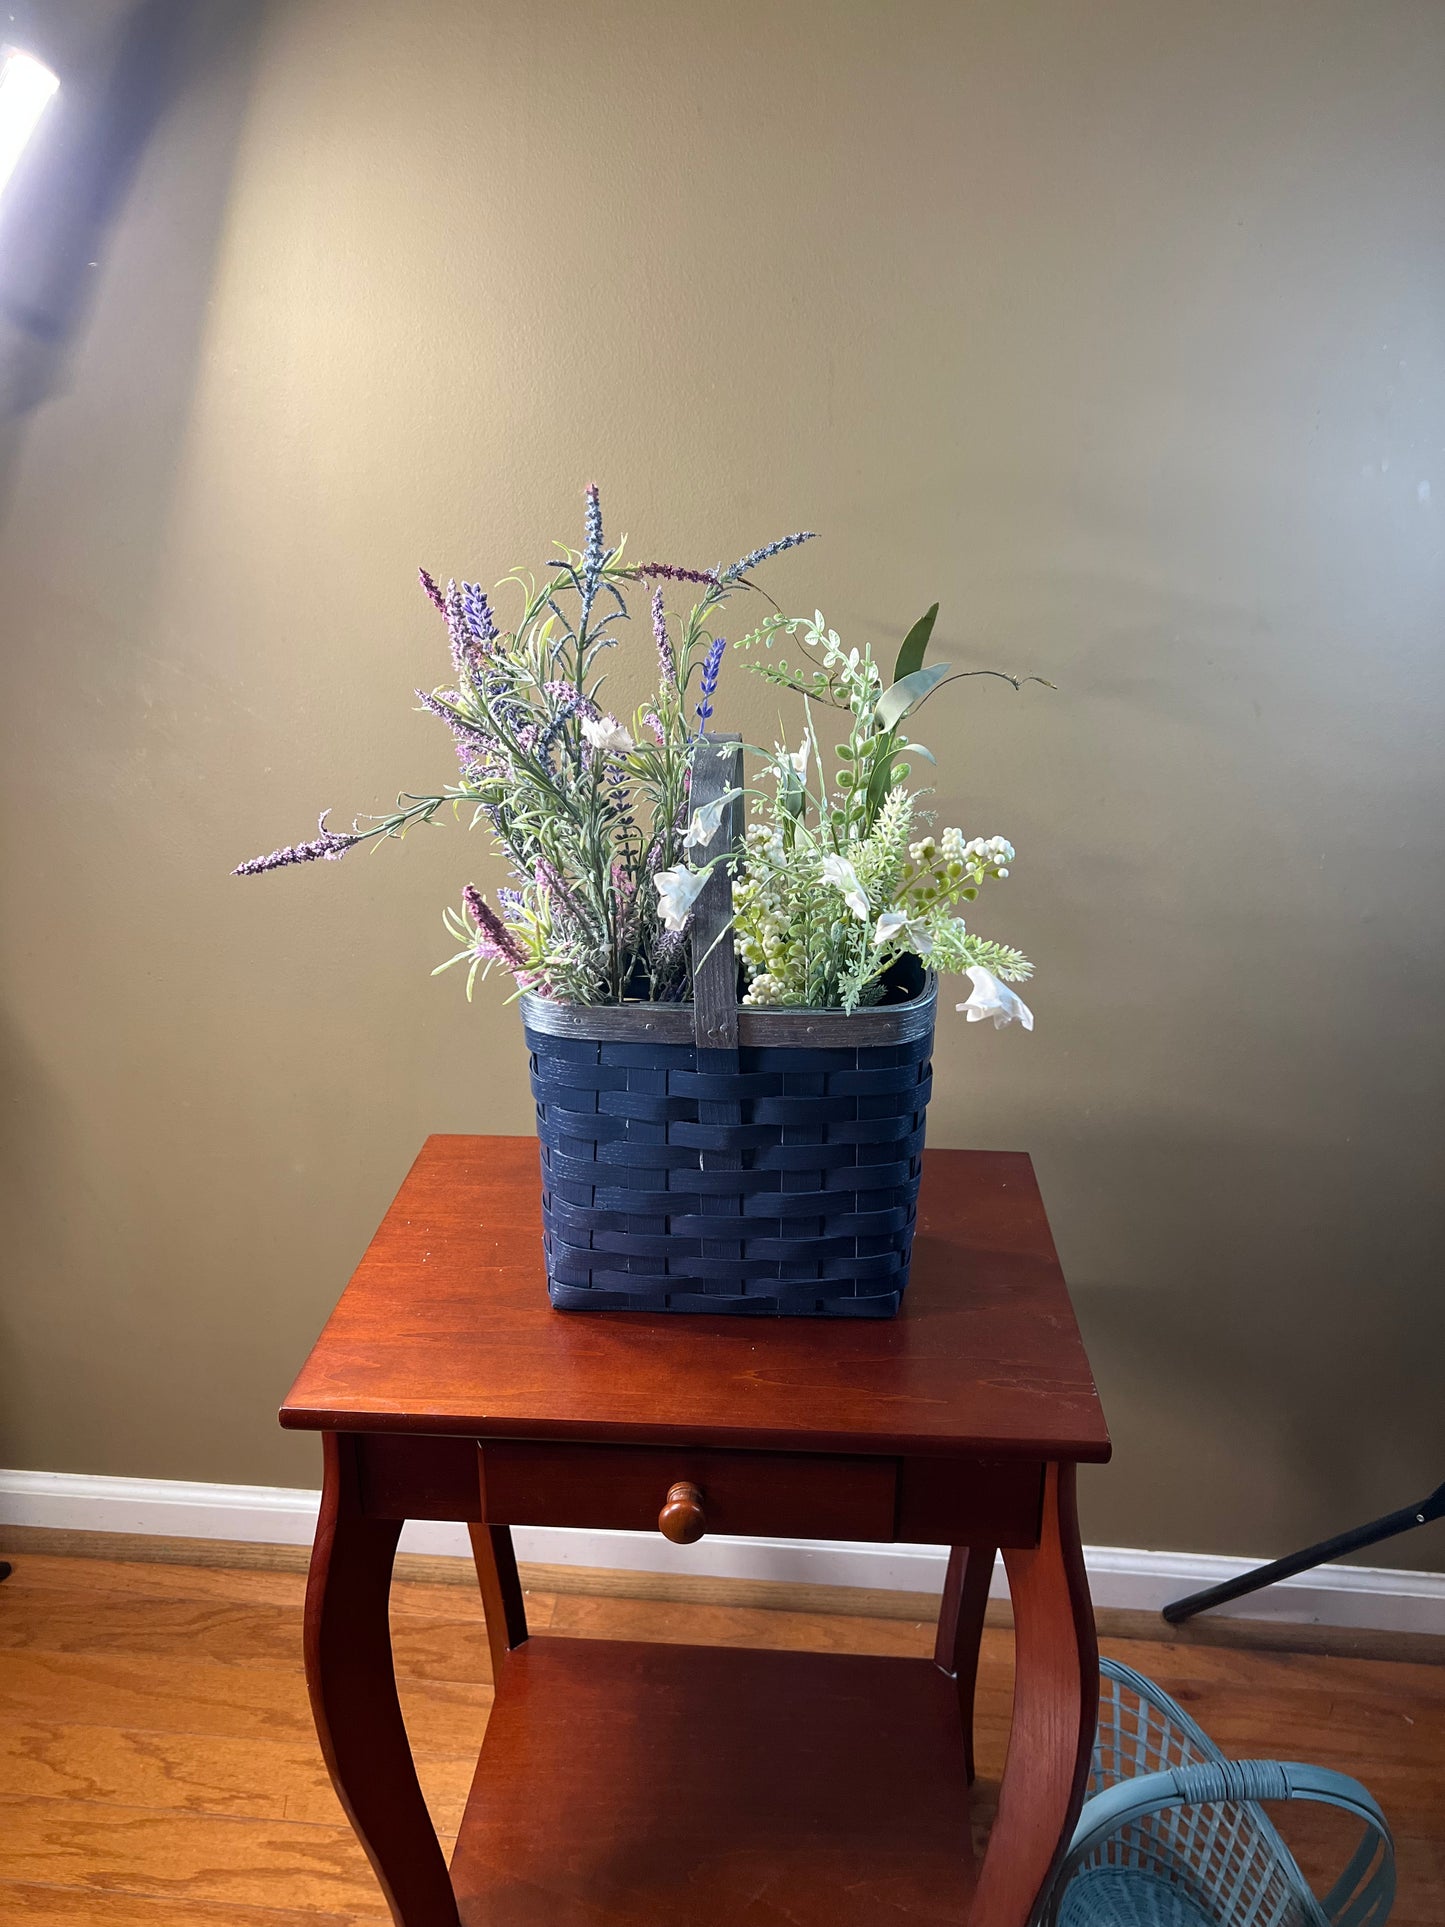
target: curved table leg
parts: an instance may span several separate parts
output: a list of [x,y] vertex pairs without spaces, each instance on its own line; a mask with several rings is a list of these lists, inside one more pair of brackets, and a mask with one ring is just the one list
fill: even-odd
[[952,1546],[939,1616],[934,1657],[935,1664],[955,1681],[962,1729],[967,1780],[971,1785],[975,1778],[974,1745],[974,1710],[976,1679],[982,1632],[996,1553],[994,1546]]
[[1078,1531],[1074,1465],[1047,1466],[1040,1543],[1036,1549],[1004,1551],[1015,1621],[1015,1680],[1012,1727],[997,1812],[969,1918],[969,1927],[1025,1927],[1066,1846],[1081,1808],[1091,1758],[1098,1704],[1097,1645]]
[[391,1573],[402,1521],[365,1518],[360,1509],[353,1444],[349,1436],[326,1434],[323,1497],[308,1581],[305,1627],[305,1664],[313,1714],[330,1778],[377,1877],[397,1927],[458,1927],[458,1911],[444,1858],[419,1786],[396,1692],[388,1614]]

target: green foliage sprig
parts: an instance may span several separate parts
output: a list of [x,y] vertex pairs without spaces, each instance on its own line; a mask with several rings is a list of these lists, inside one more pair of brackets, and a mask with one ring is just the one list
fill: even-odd
[[[797,638],[808,653],[798,664],[772,653],[747,665],[767,681],[804,697],[805,729],[799,751],[761,752],[773,787],[757,794],[734,889],[736,939],[751,1003],[853,1009],[879,1000],[893,967],[911,954],[946,972],[983,972],[991,981],[1027,979],[1032,967],[1019,951],[971,933],[957,908],[976,899],[985,881],[1007,877],[1016,852],[1003,837],[967,838],[957,827],[915,837],[916,796],[907,786],[915,759],[936,760],[903,726],[936,689],[955,678],[948,665],[923,666],[937,610],[936,603],[905,637],[887,686],[869,648],[846,648],[818,611],[809,619],[773,614],[737,645],[742,651],[772,651],[783,638]],[[812,711],[816,703],[847,715],[848,732],[831,753],[839,767],[830,786]],[[1019,1001],[993,987],[1003,1009]],[[1004,677],[1015,686],[1043,679]]]

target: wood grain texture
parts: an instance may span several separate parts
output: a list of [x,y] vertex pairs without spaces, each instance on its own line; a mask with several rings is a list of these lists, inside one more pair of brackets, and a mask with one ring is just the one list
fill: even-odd
[[379,1912],[296,1911],[289,1908],[254,1908],[193,1900],[173,1901],[147,1893],[104,1892],[0,1880],[0,1915],[10,1927],[363,1927],[374,1927],[386,1918]]
[[1104,1460],[1109,1438],[1029,1161],[1023,1153],[927,1152],[909,1292],[895,1320],[738,1320],[600,1313],[571,1318],[550,1310],[542,1260],[536,1143],[530,1138],[440,1136],[428,1139],[282,1409],[282,1423],[293,1428],[731,1446],[764,1449]]
[[[321,1773],[298,1664],[301,1579],[296,1573],[24,1556],[0,1592],[0,1626],[22,1606],[32,1616],[42,1595],[64,1606],[66,1652],[45,1653],[38,1631],[0,1651],[0,1787],[65,1810],[121,1807],[162,1816],[194,1814],[207,1775],[223,1802],[282,1794],[298,1833],[323,1815]],[[1222,1645],[1167,1629],[1145,1621],[1150,1638],[1104,1639],[1104,1649],[1161,1681],[1232,1754],[1301,1756],[1358,1775],[1380,1795],[1398,1838],[1401,1889],[1391,1927],[1438,1927],[1445,1914],[1445,1669],[1437,1664]],[[109,1855],[104,1833],[86,1835],[96,1858],[75,1855],[64,1883],[19,1880],[0,1835],[0,1918],[30,1927],[370,1927],[387,1918],[358,1847],[352,1849],[360,1901],[299,1912],[300,1902],[278,1874],[259,1905],[199,1897],[167,1897],[166,1826],[155,1827],[158,1867]],[[607,1589],[527,1598],[534,1632],[556,1611],[566,1631],[601,1639],[713,1642],[927,1657],[935,1643],[930,1601],[918,1599],[912,1619],[764,1609],[758,1602],[816,1595],[740,1585],[733,1611],[711,1581],[706,1601],[621,1596],[630,1575],[609,1574]],[[104,1627],[117,1599],[290,1606],[292,1667],[191,1659],[180,1619],[171,1652],[119,1653]],[[461,1788],[470,1781],[491,1695],[484,1683],[398,1680],[424,1790],[443,1834],[451,1833]],[[996,1610],[982,1633],[976,1708],[978,1780],[973,1792],[974,1825],[981,1831],[993,1804],[1007,1744],[1013,1643]],[[419,1569],[465,1577],[462,1595],[452,1583],[398,1585],[392,1616],[424,1617],[431,1600],[443,1625],[478,1612],[469,1562],[434,1561]],[[1278,1815],[1309,1872],[1323,1879],[1346,1843],[1324,1815]],[[211,1837],[215,1872],[256,1878],[250,1819],[236,1812]],[[97,1653],[82,1651],[81,1606],[92,1614]],[[1268,1637],[1309,1642],[1313,1629],[1268,1628]],[[90,1770],[90,1798],[79,1798],[79,1776]],[[175,1764],[169,1793],[161,1789],[166,1760]],[[1410,1653],[1429,1643],[1411,1639],[1395,1646]],[[128,1868],[134,1892],[114,1884]]]
[[11,1880],[95,1890],[148,1891],[167,1898],[261,1906],[279,1901],[293,1909],[378,1914],[376,1884],[344,1819],[328,1826],[229,1820],[187,1813],[19,1797],[0,1802],[1,1872]]
[[[113,1600],[101,1626],[83,1594],[38,1597],[17,1591],[14,1610],[0,1618],[0,1649],[145,1655],[187,1651],[193,1659],[278,1668],[295,1674],[295,1605],[121,1596]],[[398,1672],[417,1679],[490,1680],[486,1635],[482,1614],[448,1616],[437,1599],[435,1611],[424,1616],[400,1608],[393,1613],[393,1648]]]
[[932,1619],[908,1622],[891,1619],[867,1619],[716,1604],[706,1605],[659,1600],[636,1600],[604,1595],[570,1595],[557,1600],[551,1628],[555,1633],[592,1638],[635,1638],[660,1643],[739,1645],[781,1650],[864,1653],[879,1656],[916,1657],[927,1651],[932,1637]]
[[[0,1739],[0,1799],[36,1795],[49,1799],[174,1809],[219,1817],[295,1821],[333,1825],[343,1816],[315,1744],[148,1731],[34,1720],[15,1720]],[[471,1760],[420,1755],[416,1765],[429,1808],[440,1832],[454,1835],[461,1821],[472,1768]]]
[[928,1927],[959,1927],[972,1881],[969,1812],[952,1685],[926,1661],[541,1637],[508,1660],[452,1866],[461,1914],[466,1927],[738,1927],[872,1927],[892,1917]]
[[34,1796],[55,1800],[170,1808],[220,1817],[336,1823],[340,1812],[314,1746],[198,1735],[140,1732],[103,1726],[18,1720],[8,1725],[0,1749],[0,1799]]
[[[518,1564],[532,1629],[547,1630],[537,1615],[553,1595],[582,1593],[701,1604],[734,1604],[777,1611],[920,1620],[938,1615],[939,1594],[823,1585],[811,1582],[732,1579],[676,1573],[525,1563]],[[97,1573],[147,1574],[153,1567],[191,1573],[198,1586],[215,1570],[222,1585],[231,1570],[268,1587],[276,1576],[306,1573],[309,1547],[0,1526],[0,1550],[30,1554],[27,1565],[50,1569],[83,1559]],[[1412,1663],[1424,1667],[1445,1667],[1445,1634],[1413,1634],[1207,1615],[1168,1633],[1174,1645]],[[452,1556],[399,1554],[394,1569],[392,1611],[407,1610],[434,1585],[476,1592],[472,1562]],[[1100,1637],[1153,1641],[1162,1625],[1156,1613],[1095,1607]],[[1007,1600],[990,1600],[986,1624],[1011,1625]],[[158,1583],[138,1577],[134,1584]]]

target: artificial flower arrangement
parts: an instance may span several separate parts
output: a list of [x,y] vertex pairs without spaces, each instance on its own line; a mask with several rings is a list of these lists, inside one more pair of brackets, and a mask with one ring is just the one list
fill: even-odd
[[[1006,985],[1032,973],[1019,951],[975,935],[959,913],[989,880],[1006,878],[1015,853],[1007,840],[922,827],[909,759],[934,759],[902,726],[950,675],[949,665],[924,665],[937,604],[906,636],[887,686],[869,648],[847,650],[824,621],[771,613],[737,644],[752,670],[803,698],[806,720],[799,750],[757,751],[761,781],[746,790],[750,817],[742,847],[699,861],[735,791],[700,811],[690,808],[690,760],[712,717],[726,646],[717,618],[731,595],[759,593],[752,576],[764,563],[812,538],[803,531],[762,546],[727,567],[701,569],[625,559],[625,542],[607,546],[596,485],[587,488],[583,546],[551,559],[539,578],[518,571],[504,580],[523,604],[514,628],[502,629],[487,591],[473,582],[440,586],[423,570],[420,583],[448,628],[452,684],[417,696],[451,730],[461,771],[456,783],[430,795],[403,794],[395,811],[336,832],[322,815],[316,838],[238,865],[241,876],[342,856],[364,843],[394,838],[448,810],[489,826],[513,873],[494,906],[470,883],[445,921],[460,949],[437,970],[465,963],[469,997],[477,974],[505,968],[521,990],[562,1005],[680,1004],[692,997],[689,921],[710,871],[722,862],[731,872],[735,944],[745,1005],[857,1012],[887,1000],[907,958],[971,979],[967,1019],[1032,1027],[1032,1013]],[[648,595],[658,687],[625,723],[602,700],[608,660],[636,589]],[[849,719],[830,786],[813,707],[839,710]],[[685,617],[667,611],[663,584],[692,586],[698,596]],[[791,637],[805,654],[792,666],[777,647]]]

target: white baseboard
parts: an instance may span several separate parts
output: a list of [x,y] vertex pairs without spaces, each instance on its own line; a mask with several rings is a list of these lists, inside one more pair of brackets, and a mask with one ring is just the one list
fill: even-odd
[[[0,1469],[0,1524],[292,1545],[310,1543],[320,1494],[307,1490]],[[927,1592],[941,1591],[946,1555],[939,1547],[710,1537],[691,1548],[674,1547],[657,1534],[517,1528],[516,1549],[523,1562]],[[1408,1633],[1445,1633],[1445,1574],[1331,1564],[1218,1610],[1234,1617]],[[1096,1607],[1157,1612],[1167,1601],[1249,1570],[1259,1559],[1088,1546],[1084,1551]],[[405,1527],[401,1547],[411,1552],[469,1556],[465,1529],[458,1525],[415,1520]],[[1006,1592],[1001,1570],[994,1574],[994,1592]]]

